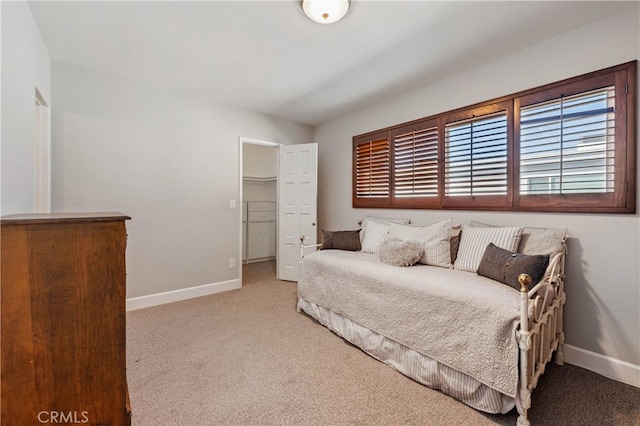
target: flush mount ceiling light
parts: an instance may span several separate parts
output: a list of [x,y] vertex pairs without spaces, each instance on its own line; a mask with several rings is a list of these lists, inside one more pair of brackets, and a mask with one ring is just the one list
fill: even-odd
[[350,6],[350,0],[302,0],[302,8],[305,14],[312,20],[318,23],[325,24],[335,23],[345,16]]

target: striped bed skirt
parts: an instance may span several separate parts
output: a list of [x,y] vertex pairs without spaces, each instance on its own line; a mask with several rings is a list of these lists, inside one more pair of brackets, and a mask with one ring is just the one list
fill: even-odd
[[500,413],[505,414],[514,408],[519,400],[509,397],[471,377],[393,340],[368,329],[335,312],[307,301],[299,296],[297,307],[298,312],[303,311],[333,332],[361,349],[374,358],[390,366],[411,379],[430,388],[438,390],[459,400],[472,408],[485,412],[495,414]]

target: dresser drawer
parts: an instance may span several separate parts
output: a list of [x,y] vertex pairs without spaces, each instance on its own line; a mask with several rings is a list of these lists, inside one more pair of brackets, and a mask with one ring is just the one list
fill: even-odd
[[248,216],[248,222],[263,222],[276,221],[276,211],[249,211]]

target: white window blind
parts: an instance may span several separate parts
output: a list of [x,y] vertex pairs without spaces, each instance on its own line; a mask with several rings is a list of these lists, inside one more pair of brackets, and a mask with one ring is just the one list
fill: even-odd
[[394,196],[399,198],[408,197],[433,197],[438,195],[438,131],[437,126],[421,130],[416,130],[394,136]]
[[507,193],[507,113],[500,113],[447,124],[445,136],[445,196],[503,195]]
[[389,197],[390,191],[390,185],[389,172],[390,164],[389,139],[379,139],[357,144],[355,151],[356,159],[356,195],[360,198],[376,198]]
[[609,87],[528,106],[521,108],[520,131],[520,194],[534,194],[605,193],[614,191],[615,144],[615,87]]

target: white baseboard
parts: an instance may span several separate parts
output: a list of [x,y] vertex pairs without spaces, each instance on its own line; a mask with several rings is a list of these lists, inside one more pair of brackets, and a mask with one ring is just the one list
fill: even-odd
[[184,300],[241,288],[241,284],[239,279],[232,280],[216,283],[208,284],[171,291],[126,299],[126,310],[130,311],[158,305]]
[[581,367],[597,373],[604,376],[636,387],[640,387],[640,366],[636,365],[617,359],[576,347],[565,343],[564,348],[564,362]]

